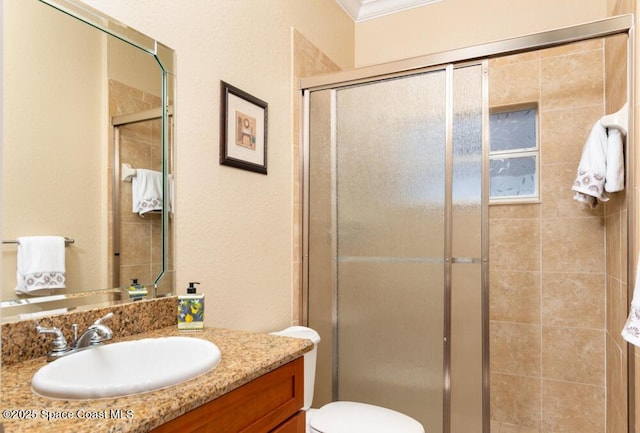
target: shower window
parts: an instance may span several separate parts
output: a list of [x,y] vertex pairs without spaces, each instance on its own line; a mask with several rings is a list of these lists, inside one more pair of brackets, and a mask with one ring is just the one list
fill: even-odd
[[539,158],[537,108],[536,104],[527,106],[494,108],[489,115],[490,141],[489,161],[490,165],[490,203],[535,202],[539,200]]

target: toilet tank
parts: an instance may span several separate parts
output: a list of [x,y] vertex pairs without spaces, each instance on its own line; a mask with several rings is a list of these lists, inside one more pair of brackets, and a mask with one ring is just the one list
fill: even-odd
[[309,339],[315,344],[312,350],[304,354],[304,403],[303,410],[308,410],[311,406],[313,400],[315,381],[315,376],[317,352],[317,345],[321,340],[319,334],[314,330],[310,328],[301,326],[293,326],[271,334],[296,338]]

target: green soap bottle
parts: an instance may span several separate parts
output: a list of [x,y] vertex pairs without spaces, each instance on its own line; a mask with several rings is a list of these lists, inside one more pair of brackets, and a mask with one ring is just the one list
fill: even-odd
[[189,282],[186,295],[178,295],[178,329],[183,330],[202,330],[204,327],[204,294],[197,294],[196,291],[195,284],[201,284],[198,282]]

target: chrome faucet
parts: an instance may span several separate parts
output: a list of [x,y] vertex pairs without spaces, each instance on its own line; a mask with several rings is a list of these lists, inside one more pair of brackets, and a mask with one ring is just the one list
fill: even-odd
[[36,325],[36,329],[39,334],[53,334],[56,336],[52,342],[51,350],[47,356],[47,361],[52,361],[61,357],[69,353],[71,349],[68,345],[66,339],[58,327],[47,328]]
[[74,343],[69,345],[66,340],[60,329],[56,327],[48,328],[36,325],[36,329],[39,334],[52,334],[56,336],[52,342],[52,348],[47,357],[47,361],[52,361],[61,357],[99,345],[113,337],[113,333],[111,329],[102,322],[113,317],[113,313],[111,312],[97,320],[83,332],[79,338],[77,334],[78,328],[77,324],[72,325],[74,330]]

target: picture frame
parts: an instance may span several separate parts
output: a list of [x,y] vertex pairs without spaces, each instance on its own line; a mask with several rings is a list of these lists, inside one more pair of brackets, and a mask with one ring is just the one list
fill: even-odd
[[267,175],[268,103],[228,83],[221,81],[220,90],[221,95],[220,156],[220,164],[234,167]]

